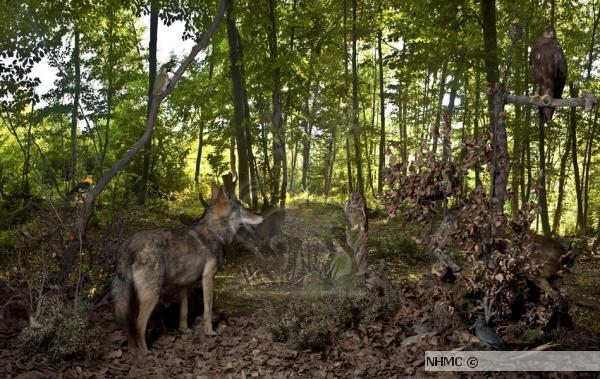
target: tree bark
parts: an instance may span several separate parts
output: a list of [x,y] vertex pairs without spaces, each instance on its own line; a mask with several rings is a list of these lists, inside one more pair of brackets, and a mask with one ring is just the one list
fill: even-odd
[[544,122],[540,119],[538,123],[539,137],[539,172],[538,195],[538,204],[540,208],[540,218],[542,226],[542,231],[545,236],[550,236],[551,234],[549,221],[548,208],[546,186],[546,177],[545,145],[545,131]]
[[[157,37],[159,10],[159,0],[151,0],[150,5],[150,25],[149,48],[149,68],[148,105],[148,109],[149,111],[152,99],[157,68]],[[141,182],[138,191],[138,204],[144,204],[146,200],[148,183],[150,175],[151,167],[152,141],[152,134],[151,134],[144,151]]]
[[80,33],[78,27],[75,25],[74,32],[74,41],[73,60],[75,77],[74,78],[74,86],[73,101],[71,119],[71,139],[70,143],[71,157],[70,167],[71,185],[74,186],[77,181],[77,128],[79,105],[80,98],[81,78],[80,49]]
[[[481,85],[481,75],[479,70],[477,70],[475,82],[475,88],[474,92],[475,96],[474,107],[474,135],[478,140],[480,131],[479,130],[479,112],[481,100],[480,101]],[[481,169],[478,161],[475,167],[475,185],[480,187],[481,183],[481,175],[480,177]]]
[[285,133],[280,100],[281,84],[281,72],[278,54],[276,12],[277,0],[269,0],[269,17],[268,40],[271,62],[275,67],[272,73],[273,77],[272,101],[273,145],[273,185],[272,204],[284,207],[286,198],[287,174],[287,167],[285,159]]
[[377,38],[378,48],[379,77],[380,117],[379,140],[379,149],[378,172],[377,193],[381,195],[383,190],[383,172],[385,161],[385,101],[384,78],[383,64],[382,47],[382,32],[379,28]]
[[[570,110],[570,117],[569,124],[571,135],[571,140],[573,171],[575,181],[577,204],[577,230],[579,235],[582,235],[586,228],[585,221],[583,218],[583,204],[581,188],[581,178],[579,172],[579,167],[577,157],[578,142],[577,137],[577,119],[576,108],[573,106]],[[577,97],[577,90],[571,81],[570,86],[570,96],[573,98]]]
[[245,109],[242,70],[242,63],[240,59],[240,45],[239,36],[234,15],[234,11],[235,7],[234,0],[227,0],[226,22],[227,28],[227,36],[229,48],[229,53],[230,73],[232,80],[232,96],[234,112],[233,119],[233,130],[235,138],[237,151],[238,183],[239,193],[240,199],[248,203],[250,199],[249,182],[249,171],[248,148],[246,138],[245,122],[249,121],[245,119]]
[[555,211],[553,220],[552,231],[555,235],[557,234],[560,226],[560,222],[563,210],[564,190],[566,179],[566,170],[568,162],[570,150],[572,143],[571,141],[572,135],[568,128],[567,133],[568,134],[566,143],[564,145],[564,150],[561,156],[561,160],[560,164],[558,190],[556,210]]
[[[349,62],[348,57],[347,24],[347,0],[343,0],[343,36],[344,44],[343,48],[344,54],[344,97],[347,98],[349,89]],[[354,183],[352,169],[352,164],[350,146],[350,140],[348,134],[346,134],[346,155],[347,171],[348,187],[349,191],[353,191],[354,187]],[[348,109],[344,108],[344,119],[347,127],[349,123],[348,114]]]
[[443,99],[445,92],[445,88],[447,72],[447,61],[445,61],[442,68],[441,72],[439,88],[438,93],[438,99],[436,111],[436,117],[433,125],[432,126],[432,150],[435,155],[437,152],[437,148],[439,137],[439,131],[441,119],[441,115],[442,109]]
[[364,196],[364,180],[362,168],[362,159],[359,122],[358,118],[359,112],[358,86],[357,47],[357,40],[358,36],[357,29],[357,0],[352,0],[352,87],[353,111],[352,132],[354,143],[355,162],[357,171],[357,184],[359,193]]
[[590,125],[587,138],[586,151],[585,167],[584,169],[585,173],[584,192],[584,213],[583,217],[587,224],[588,219],[589,209],[589,177],[591,165],[592,157],[592,147],[597,131],[599,111],[597,107],[595,113],[593,121]]

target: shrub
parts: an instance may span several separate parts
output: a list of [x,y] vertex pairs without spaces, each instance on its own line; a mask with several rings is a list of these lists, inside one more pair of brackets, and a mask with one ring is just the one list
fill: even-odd
[[38,353],[45,353],[52,359],[57,360],[88,356],[98,347],[90,343],[95,335],[95,329],[90,327],[87,320],[87,308],[81,305],[77,307],[56,297],[43,297],[39,316],[36,320],[36,325],[32,325],[23,329],[19,336],[21,352],[26,355],[32,355]]
[[318,350],[324,348],[330,341],[331,337],[337,330],[363,322],[372,322],[378,320],[386,320],[394,316],[398,303],[397,292],[390,286],[374,289],[368,288],[365,281],[357,279],[354,287],[348,290],[340,289],[332,289],[323,293],[319,296],[301,296],[290,300],[281,305],[267,304],[261,317],[267,330],[272,334],[275,341],[286,343],[292,349],[309,349]]

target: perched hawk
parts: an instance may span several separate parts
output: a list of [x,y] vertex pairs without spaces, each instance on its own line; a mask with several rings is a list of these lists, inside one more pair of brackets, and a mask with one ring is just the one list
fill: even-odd
[[[548,26],[537,40],[531,50],[530,57],[530,64],[532,71],[534,80],[537,86],[537,94],[532,98],[540,98],[545,103],[549,103],[552,98],[556,99],[560,99],[564,88],[567,77],[567,63],[562,49],[556,38],[556,32],[552,26]],[[554,107],[540,107],[539,112],[542,123],[548,123],[552,118],[554,111]]]

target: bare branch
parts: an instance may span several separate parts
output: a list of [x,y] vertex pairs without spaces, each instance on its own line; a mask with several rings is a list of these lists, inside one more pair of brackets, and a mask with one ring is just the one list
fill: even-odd
[[590,94],[584,93],[580,98],[551,99],[547,103],[538,98],[532,99],[526,96],[516,96],[510,95],[505,98],[505,103],[509,104],[532,105],[540,107],[583,107],[586,111],[590,111],[597,103],[597,98]]

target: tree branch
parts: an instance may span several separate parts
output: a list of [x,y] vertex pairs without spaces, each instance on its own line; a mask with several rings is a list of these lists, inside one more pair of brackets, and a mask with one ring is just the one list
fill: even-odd
[[540,107],[583,107],[586,111],[590,111],[597,103],[597,98],[590,94],[584,93],[581,97],[577,98],[555,99],[551,99],[548,103],[544,103],[541,99],[531,99],[527,96],[518,96],[508,95],[505,99],[505,103],[509,104],[532,105]]
[[220,0],[216,16],[207,31],[193,48],[189,55],[184,59],[176,71],[166,90],[160,94],[152,97],[149,110],[144,133],[136,143],[116,162],[113,165],[106,175],[99,179],[95,187],[86,194],[84,204],[78,215],[77,226],[77,234],[78,238],[81,242],[85,234],[88,220],[92,213],[93,208],[96,199],[102,191],[119,171],[125,167],[150,139],[154,126],[161,102],[165,98],[171,93],[182,76],[188,67],[193,61],[198,53],[206,47],[210,39],[218,27],[224,15],[225,9],[225,0]]

